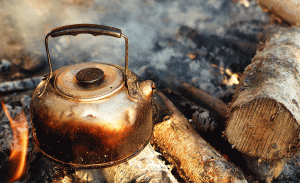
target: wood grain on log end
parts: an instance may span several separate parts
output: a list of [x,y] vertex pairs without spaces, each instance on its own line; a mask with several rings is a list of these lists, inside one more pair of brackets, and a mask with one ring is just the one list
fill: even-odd
[[260,98],[238,107],[232,110],[225,133],[232,146],[242,153],[251,157],[257,157],[266,160],[274,160],[292,156],[298,149],[299,128],[296,121],[289,111],[281,104],[269,98]]

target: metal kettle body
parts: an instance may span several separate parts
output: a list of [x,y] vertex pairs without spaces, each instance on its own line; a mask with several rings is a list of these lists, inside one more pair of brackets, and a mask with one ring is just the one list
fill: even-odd
[[[147,145],[151,137],[153,125],[152,122],[152,102],[151,100],[155,87],[152,81],[140,81],[137,75],[128,70],[128,44],[127,37],[118,29],[105,26],[90,24],[76,24],[57,28],[52,30],[46,37],[46,47],[48,59],[50,67],[50,72],[38,86],[35,91],[32,97],[30,109],[34,141],[37,149],[50,158],[58,162],[79,167],[105,167],[120,163],[134,156]],[[49,36],[54,37],[65,35],[76,35],[82,33],[89,33],[95,36],[100,35],[107,35],[119,38],[124,36],[126,44],[125,68],[117,65],[95,62],[86,62],[64,67],[52,73],[49,50],[47,41]]]

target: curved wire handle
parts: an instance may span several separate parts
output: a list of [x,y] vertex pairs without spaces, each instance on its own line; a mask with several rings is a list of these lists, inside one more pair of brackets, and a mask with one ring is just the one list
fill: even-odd
[[101,25],[91,24],[75,24],[73,25],[69,25],[56,28],[46,35],[45,40],[45,45],[50,72],[47,76],[47,80],[45,84],[44,89],[38,93],[38,97],[42,96],[50,80],[53,76],[52,63],[51,65],[50,54],[48,44],[48,39],[50,36],[53,37],[57,37],[67,35],[77,36],[79,34],[91,34],[94,36],[104,35],[119,38],[124,37],[125,41],[125,78],[127,82],[130,74],[128,70],[128,39],[126,35],[122,34],[122,31],[119,29],[114,27],[110,27]]

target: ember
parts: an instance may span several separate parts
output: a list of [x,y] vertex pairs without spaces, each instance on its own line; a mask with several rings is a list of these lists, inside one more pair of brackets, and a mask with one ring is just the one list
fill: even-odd
[[7,180],[5,181],[8,183],[16,181],[22,177],[25,173],[27,148],[28,140],[28,130],[26,118],[25,114],[23,111],[18,115],[16,119],[13,119],[9,113],[3,101],[1,101],[4,111],[10,122],[12,130],[13,130],[13,140],[11,148],[11,154],[8,160],[9,175]]
[[239,75],[235,73],[231,73],[233,72],[229,69],[227,68],[226,67],[225,72],[229,77],[229,80],[226,76],[224,79],[222,83],[227,85],[231,86],[239,84]]

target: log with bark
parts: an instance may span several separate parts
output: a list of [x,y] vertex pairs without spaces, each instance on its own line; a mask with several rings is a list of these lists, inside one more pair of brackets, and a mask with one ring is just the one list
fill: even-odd
[[281,170],[286,159],[294,155],[299,149],[299,135],[300,113],[299,103],[300,101],[300,84],[299,80],[300,76],[300,28],[294,27],[286,28],[272,25],[265,29],[265,42],[257,52],[250,65],[246,67],[230,108],[229,118],[226,127],[225,134],[229,142],[240,152],[245,155],[250,167],[258,178],[269,182],[280,174]]
[[273,13],[277,16],[281,18],[285,21],[292,25],[296,25],[299,26],[300,24],[300,1],[298,0],[260,0],[258,1],[262,8],[263,8]]
[[163,161],[159,159],[160,154],[155,151],[149,143],[141,153],[134,158],[121,164],[103,169],[102,171],[108,183],[113,183],[117,182],[120,183],[137,182],[135,183],[141,182],[145,182],[154,183],[158,182],[167,183],[177,183],[177,181],[171,173],[171,166],[167,167]]
[[161,107],[163,113],[170,113],[159,123],[155,124],[152,141],[151,142],[155,149],[162,153],[166,160],[172,164],[183,179],[187,182],[216,182],[220,183],[225,182],[247,182],[244,177],[241,171],[223,157],[200,136],[184,116],[174,105],[169,99],[160,92],[157,92],[153,99],[162,102],[165,107]]

